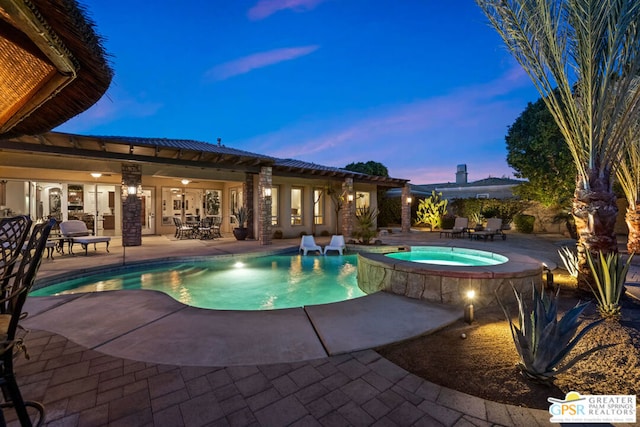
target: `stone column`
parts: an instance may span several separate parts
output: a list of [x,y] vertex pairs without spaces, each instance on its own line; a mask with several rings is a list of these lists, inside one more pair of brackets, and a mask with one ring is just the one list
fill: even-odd
[[122,175],[121,200],[122,200],[122,242],[123,246],[141,246],[141,240],[142,224],[141,217],[142,210],[141,203],[141,197],[142,189],[141,185],[142,177],[141,165],[123,163],[121,167]]
[[342,233],[347,241],[352,236],[353,230],[353,223],[355,212],[355,198],[353,182],[353,178],[346,178],[342,185],[342,194],[344,198],[341,211],[342,225]]
[[247,208],[248,214],[247,222],[248,236],[246,236],[250,239],[255,239],[256,237],[255,229],[254,224],[254,213],[255,209],[254,204],[254,184],[253,180],[255,174],[247,172],[245,175],[245,182],[243,186],[243,205]]
[[265,189],[271,191],[272,185],[272,167],[262,167],[259,176],[258,199],[259,197],[259,211],[258,215],[259,221],[259,228],[258,233],[261,246],[262,245],[272,245],[272,220],[271,218],[272,202],[271,194],[265,196]]
[[402,190],[401,201],[401,230],[404,234],[410,232],[411,222],[411,204],[407,202],[407,198],[411,197],[410,187],[408,183],[406,183]]

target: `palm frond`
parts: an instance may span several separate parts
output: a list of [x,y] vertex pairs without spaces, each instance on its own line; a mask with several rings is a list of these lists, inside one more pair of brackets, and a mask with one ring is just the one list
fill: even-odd
[[508,49],[528,74],[541,95],[563,134],[575,163],[582,185],[588,189],[590,172],[603,175],[615,172],[629,127],[636,122],[640,109],[640,91],[634,90],[638,83],[633,81],[640,70],[640,3],[620,0],[475,0],[502,38]]

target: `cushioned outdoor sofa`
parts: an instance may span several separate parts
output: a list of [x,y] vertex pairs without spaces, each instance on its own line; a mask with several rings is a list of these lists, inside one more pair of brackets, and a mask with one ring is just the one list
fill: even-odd
[[67,221],[63,221],[60,225],[60,231],[62,235],[69,243],[69,250],[72,255],[73,253],[73,245],[76,243],[80,244],[85,251],[86,256],[88,253],[88,245],[93,244],[96,251],[96,243],[106,243],[106,249],[109,253],[109,245],[111,238],[107,236],[93,236],[91,231],[87,229],[86,224],[80,220],[71,220]]

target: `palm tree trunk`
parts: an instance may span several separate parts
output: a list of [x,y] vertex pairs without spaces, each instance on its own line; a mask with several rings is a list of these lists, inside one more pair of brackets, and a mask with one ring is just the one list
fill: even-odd
[[614,229],[618,211],[615,195],[610,184],[610,176],[599,176],[592,172],[590,178],[590,188],[586,189],[579,183],[577,184],[573,204],[573,210],[578,236],[577,248],[579,265],[578,288],[591,293],[589,284],[594,285],[592,275],[586,257],[586,250],[595,256],[601,251],[605,253],[617,252],[617,242]]
[[629,254],[636,253],[640,253],[640,204],[636,204],[634,208],[628,207],[626,212],[625,219],[629,231],[628,234],[627,249]]

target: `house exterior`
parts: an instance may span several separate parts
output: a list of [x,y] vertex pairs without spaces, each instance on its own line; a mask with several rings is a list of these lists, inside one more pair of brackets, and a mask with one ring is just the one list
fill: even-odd
[[[0,217],[27,213],[36,221],[51,217],[60,220],[81,219],[97,234],[122,236],[124,246],[140,245],[143,234],[173,234],[175,218],[219,217],[223,233],[237,227],[236,214],[241,206],[247,208],[249,236],[269,245],[274,231],[279,230],[285,238],[306,233],[341,233],[350,237],[358,205],[375,208],[377,189],[400,187],[408,194],[407,180],[378,177],[291,159],[279,159],[224,146],[219,139],[217,144],[197,141],[155,138],[74,135],[49,131],[85,110],[99,100],[111,83],[113,73],[93,24],[75,0],[7,0],[0,3],[0,126]],[[408,230],[410,221],[408,209],[403,206],[403,228]]]
[[36,220],[53,217],[59,220],[82,219],[99,234],[122,236],[124,245],[140,245],[143,234],[172,234],[175,229],[173,218],[216,216],[220,218],[222,232],[231,232],[236,225],[235,214],[240,206],[248,207],[250,214],[248,225],[250,238],[260,239],[263,244],[270,244],[274,231],[281,231],[283,237],[322,233],[352,235],[357,206],[377,207],[377,188],[405,188],[407,180],[368,175],[291,159],[281,159],[227,147],[220,142],[214,144],[197,141],[152,138],[88,136],[52,132],[39,135],[0,138],[0,216],[29,214]]
[[[513,192],[513,188],[525,181],[508,178],[499,178],[491,177],[471,182],[467,182],[467,165],[462,164],[457,166],[455,182],[418,185],[410,184],[409,189],[411,195],[415,198],[421,199],[431,197],[433,190],[437,193],[442,193],[442,198],[450,200],[468,198],[485,198],[506,199],[514,197]],[[386,194],[390,197],[399,197],[401,192],[396,189],[392,189]]]

